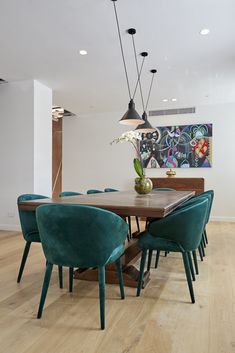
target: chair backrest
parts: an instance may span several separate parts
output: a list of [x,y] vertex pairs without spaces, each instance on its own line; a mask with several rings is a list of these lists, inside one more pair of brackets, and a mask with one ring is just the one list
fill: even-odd
[[[20,210],[19,207],[19,203],[23,201],[26,201],[38,199],[42,199],[47,198],[46,196],[35,194],[23,194],[18,197],[17,202],[22,232],[25,240],[27,241],[31,241],[30,235],[34,233],[38,233],[38,228],[36,220],[36,215],[35,211],[28,211]],[[37,241],[40,241],[40,238],[38,237]]]
[[153,191],[177,191],[175,189],[171,188],[153,188],[152,192]]
[[54,204],[39,206],[36,211],[37,220],[42,244],[46,259],[50,263],[63,266],[76,267],[94,267],[106,264],[113,250],[120,246],[122,247],[127,235],[128,230],[128,226],[122,218],[115,214],[105,210],[89,206],[77,205],[59,205]]
[[75,192],[71,191],[63,191],[65,192],[61,192],[59,195],[59,197],[74,196],[78,195],[82,195],[82,193]]
[[213,190],[209,190],[207,191],[195,196],[192,198],[186,201],[177,208],[177,210],[189,205],[193,204],[196,201],[201,199],[202,198],[207,198],[208,200],[208,207],[206,213],[205,226],[209,221],[210,216],[213,200],[214,196],[214,192]]
[[116,192],[119,190],[111,188],[110,188],[106,188],[105,187],[104,192]]
[[103,193],[105,191],[94,189],[89,189],[88,191],[87,189],[87,194]]
[[205,224],[205,219],[207,216],[208,198],[204,197],[197,200],[193,203],[175,211],[166,217],[154,222],[150,223],[147,231],[154,236],[162,238],[166,238],[175,242],[181,245],[185,251],[191,251],[197,249],[199,245],[201,240],[202,234]]

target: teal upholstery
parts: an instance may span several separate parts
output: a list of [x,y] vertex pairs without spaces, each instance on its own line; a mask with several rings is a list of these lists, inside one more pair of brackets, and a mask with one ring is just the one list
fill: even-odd
[[[38,225],[37,227],[36,215],[35,211],[25,211],[20,209],[19,207],[19,203],[24,201],[28,201],[38,199],[43,199],[47,198],[46,196],[35,194],[24,194],[20,196],[19,196],[17,200],[18,209],[22,232],[24,238],[26,242],[26,243],[22,258],[17,279],[18,284],[21,280],[26,262],[32,242],[41,242],[39,234]],[[62,268],[59,268],[59,278],[60,288],[62,288],[63,287]]]
[[[59,194],[59,197],[76,196],[82,195],[82,194],[77,192],[71,191],[64,191]],[[69,291],[72,292],[73,288],[73,282],[74,270],[73,268],[69,268]]]
[[82,195],[82,193],[75,192],[71,191],[63,191],[65,192],[61,192],[59,195],[59,197],[74,196]]
[[99,193],[103,193],[103,191],[95,189],[89,189],[88,191],[87,189],[87,194],[94,194]]
[[119,190],[111,188],[110,188],[106,188],[105,187],[104,192],[116,192]]
[[[205,248],[207,243],[208,245],[208,240],[206,230],[206,225],[209,221],[213,202],[214,195],[214,191],[213,190],[209,190],[207,191],[202,193],[198,195],[197,195],[189,200],[184,202],[184,203],[177,208],[177,210],[189,205],[193,203],[197,200],[199,200],[202,198],[207,198],[208,200],[208,206],[206,214],[205,225],[204,229],[203,230],[201,242],[198,248],[199,254],[202,261],[203,261],[203,257],[205,256]],[[196,256],[197,255],[193,254],[194,259],[195,267],[197,267],[197,263]],[[198,273],[198,267],[196,270],[196,273]]]
[[105,266],[110,263],[116,262],[120,284],[121,297],[124,298],[120,256],[124,253],[124,243],[128,229],[127,225],[123,219],[115,214],[105,210],[89,206],[75,205],[43,205],[38,207],[36,211],[37,220],[44,253],[47,260],[47,266],[38,313],[38,318],[41,317],[44,304],[50,280],[51,269],[54,264],[71,268],[76,267],[83,268],[98,267],[99,275],[100,305],[101,328],[104,329],[105,281]]
[[192,303],[196,302],[195,301],[191,277],[192,273],[191,269],[192,265],[191,257],[189,253],[197,249],[201,241],[201,236],[204,228],[207,215],[208,203],[208,198],[200,198],[190,205],[186,206],[181,209],[177,210],[166,217],[150,223],[146,232],[139,240],[139,245],[142,250],[142,254],[140,272],[138,284],[137,295],[140,295],[144,269],[148,249],[151,254],[153,250],[162,251],[180,252],[182,255]]

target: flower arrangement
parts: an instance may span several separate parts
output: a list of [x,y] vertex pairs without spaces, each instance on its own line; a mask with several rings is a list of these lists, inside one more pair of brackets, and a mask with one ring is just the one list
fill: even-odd
[[133,162],[135,171],[140,178],[144,178],[145,177],[144,170],[142,165],[140,152],[138,148],[138,141],[141,140],[141,135],[139,132],[135,131],[128,131],[126,132],[125,132],[119,137],[115,139],[111,142],[111,144],[115,143],[124,142],[130,142],[133,146],[136,152],[137,158],[134,158]]

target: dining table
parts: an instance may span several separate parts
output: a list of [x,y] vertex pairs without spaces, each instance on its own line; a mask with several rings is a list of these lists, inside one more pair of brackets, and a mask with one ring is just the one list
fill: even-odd
[[[35,211],[38,206],[46,204],[76,204],[96,207],[108,210],[115,213],[124,218],[130,216],[135,216],[143,218],[149,217],[159,219],[167,216],[172,212],[180,205],[195,195],[195,191],[153,191],[148,194],[138,194],[134,191],[124,191],[90,194],[52,198],[39,199],[20,202],[19,209],[26,211]],[[137,287],[138,278],[139,272],[135,265],[141,254],[141,250],[138,245],[138,240],[144,232],[140,232],[130,239],[126,241],[125,251],[122,257],[122,265],[124,286]],[[94,281],[98,281],[98,272],[97,268],[80,268],[75,270],[74,275],[75,279]],[[114,284],[118,283],[115,264],[106,265],[106,283]],[[144,288],[150,279],[150,272],[146,271],[143,278],[142,287]]]

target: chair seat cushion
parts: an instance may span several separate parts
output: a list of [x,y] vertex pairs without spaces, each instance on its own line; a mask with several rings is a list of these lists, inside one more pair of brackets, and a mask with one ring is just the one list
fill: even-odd
[[184,250],[182,246],[178,243],[174,241],[170,240],[166,238],[161,238],[159,234],[159,237],[152,236],[149,232],[145,232],[141,238],[139,240],[139,245],[142,249],[159,250],[175,252],[184,252]]

